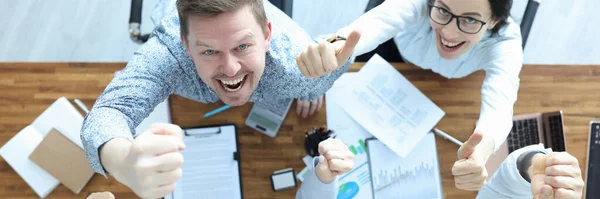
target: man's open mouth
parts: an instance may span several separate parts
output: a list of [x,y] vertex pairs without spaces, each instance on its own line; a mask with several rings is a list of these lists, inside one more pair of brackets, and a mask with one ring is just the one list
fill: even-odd
[[247,74],[235,80],[218,80],[226,91],[231,92],[235,92],[241,89],[242,88],[247,76]]

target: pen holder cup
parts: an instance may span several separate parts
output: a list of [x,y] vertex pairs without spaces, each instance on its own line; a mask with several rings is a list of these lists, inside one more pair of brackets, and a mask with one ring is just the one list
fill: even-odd
[[333,130],[329,129],[326,128],[328,127],[321,127],[319,128],[312,128],[305,132],[305,150],[309,156],[314,157],[319,156],[319,154],[318,147],[320,142],[325,140],[331,137],[334,132]]

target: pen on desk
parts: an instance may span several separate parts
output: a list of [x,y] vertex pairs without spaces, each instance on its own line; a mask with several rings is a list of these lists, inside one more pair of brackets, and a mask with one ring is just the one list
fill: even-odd
[[74,99],[75,104],[79,106],[86,114],[86,116],[89,112],[89,109],[78,99]]
[[462,142],[451,136],[440,130],[436,128],[434,128],[434,133],[444,138],[445,139],[450,141],[458,145],[458,146],[462,146],[463,144]]
[[209,117],[226,110],[232,107],[228,105],[224,105],[226,106],[223,106],[207,113],[202,117],[205,118]]

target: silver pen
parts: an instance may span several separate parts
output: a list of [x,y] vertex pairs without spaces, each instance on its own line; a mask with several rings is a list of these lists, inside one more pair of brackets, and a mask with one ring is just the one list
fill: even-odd
[[455,138],[440,130],[436,128],[433,129],[433,130],[435,134],[436,134],[447,140],[448,140],[458,145],[459,147],[463,145],[463,143]]
[[75,104],[79,106],[85,113],[87,115],[89,112],[88,108],[78,99],[74,99]]

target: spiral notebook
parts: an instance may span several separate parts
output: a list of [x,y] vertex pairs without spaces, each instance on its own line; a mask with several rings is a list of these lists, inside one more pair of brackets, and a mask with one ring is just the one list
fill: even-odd
[[225,124],[227,125],[207,126],[203,126],[184,129],[184,141],[186,148],[182,152],[184,159],[184,163],[182,167],[183,174],[176,184],[176,189],[170,194],[164,197],[167,199],[191,199],[200,197],[203,198],[243,198],[242,193],[240,157],[238,151],[237,128],[234,124]]

